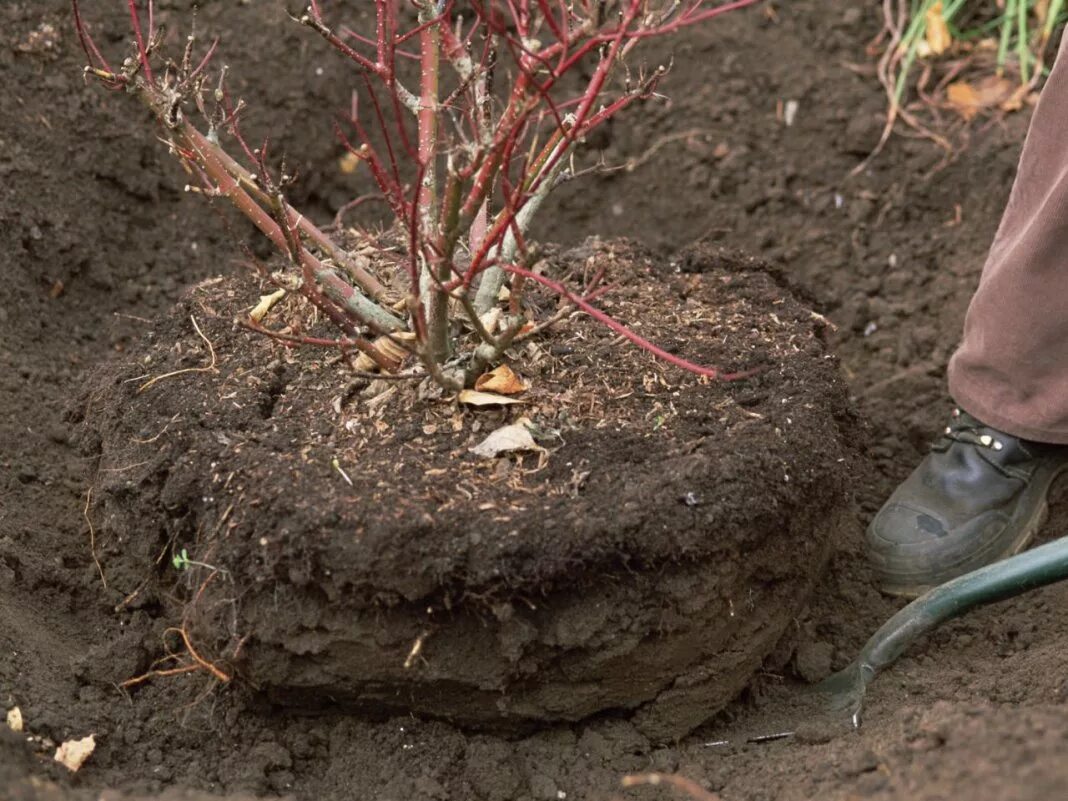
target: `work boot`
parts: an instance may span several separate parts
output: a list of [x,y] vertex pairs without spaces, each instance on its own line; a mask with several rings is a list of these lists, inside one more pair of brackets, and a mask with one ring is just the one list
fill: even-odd
[[985,425],[957,408],[944,432],[921,463],[894,492],[872,521],[866,533],[866,550],[884,592],[912,598],[955,577],[1017,553],[1025,547],[1044,522],[1048,511],[1047,495],[1054,478],[1068,466],[1068,446],[1052,445],[1020,439]]

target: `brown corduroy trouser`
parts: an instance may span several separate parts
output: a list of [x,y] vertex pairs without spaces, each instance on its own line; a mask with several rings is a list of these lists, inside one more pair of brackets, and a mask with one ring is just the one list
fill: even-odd
[[949,363],[949,392],[960,407],[988,425],[1018,437],[1052,443],[1068,443],[1068,51],[1067,35],[1033,115],[1009,200],[966,317],[962,342]]

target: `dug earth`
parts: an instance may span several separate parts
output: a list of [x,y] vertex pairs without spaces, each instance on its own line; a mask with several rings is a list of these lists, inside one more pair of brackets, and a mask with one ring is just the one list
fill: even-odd
[[[96,659],[94,680],[139,689],[181,673],[202,673],[208,685],[300,710],[347,710],[370,716],[411,712],[471,727],[511,732],[608,711],[628,716],[645,736],[660,742],[684,735],[725,706],[768,658],[803,605],[835,541],[856,534],[856,517],[847,489],[858,425],[823,337],[824,322],[761,264],[739,256],[697,249],[667,261],[626,242],[591,243],[548,257],[558,276],[604,271],[615,287],[603,307],[620,320],[641,321],[640,334],[691,361],[756,372],[739,382],[701,379],[655,359],[581,314],[511,354],[511,365],[528,387],[511,405],[466,406],[422,383],[354,377],[336,352],[289,348],[233,325],[256,302],[256,287],[227,277],[201,283],[136,346],[100,371],[78,406],[81,449],[97,463],[91,509],[102,588],[130,634],[114,643],[115,658]],[[523,418],[535,445],[489,458],[470,451],[492,432]],[[267,318],[276,327],[309,319],[298,301],[286,299]],[[550,316],[559,300],[547,295],[532,298],[539,314]]]

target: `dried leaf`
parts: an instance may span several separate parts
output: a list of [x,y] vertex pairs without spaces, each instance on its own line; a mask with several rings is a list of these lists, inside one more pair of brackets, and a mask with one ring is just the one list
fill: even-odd
[[475,383],[475,389],[480,391],[495,392],[506,395],[512,395],[522,393],[528,388],[517,374],[507,365],[502,364],[493,370],[478,377]]
[[458,402],[473,406],[506,405],[524,403],[520,399],[483,391],[465,389],[460,392],[458,396]]
[[18,733],[23,731],[24,723],[20,708],[16,706],[12,708],[7,712],[6,719],[6,723],[11,730]]
[[338,165],[341,172],[346,175],[351,175],[356,170],[363,159],[357,154],[350,151],[346,153],[339,158]]
[[945,52],[952,43],[952,37],[945,19],[941,0],[929,8],[926,14],[926,27],[925,38],[931,54],[939,55]]
[[493,334],[496,330],[503,313],[501,307],[495,306],[487,312],[479,317],[480,322],[488,333]]
[[[375,348],[394,365],[394,369],[398,369],[410,353],[400,343],[415,343],[416,335],[411,332],[398,332],[387,336],[383,335],[372,342]],[[354,362],[355,368],[364,371],[376,371],[380,369],[377,363],[365,353],[360,353]]]
[[59,762],[74,773],[79,770],[95,749],[95,736],[91,734],[79,740],[70,740],[63,743],[59,746],[54,756],[55,761]]
[[261,295],[259,301],[256,305],[249,313],[249,317],[254,321],[258,323],[263,319],[275,303],[285,296],[286,291],[281,288],[274,292],[266,295]]
[[1050,0],[1036,0],[1033,11],[1038,25],[1041,26],[1045,24],[1048,15],[1050,4]]
[[950,107],[966,120],[972,119],[980,108],[977,91],[966,81],[959,81],[951,84],[947,87],[947,99]]
[[1003,103],[1012,99],[1013,93],[1013,83],[1002,77],[991,75],[981,80],[974,85],[965,81],[960,81],[950,84],[947,88],[947,101],[949,106],[965,120],[971,120],[981,111],[998,107]]
[[480,443],[469,450],[477,455],[486,458],[493,458],[503,453],[522,451],[536,451],[545,450],[536,444],[528,427],[529,421],[522,418],[515,423],[501,427],[493,432]]

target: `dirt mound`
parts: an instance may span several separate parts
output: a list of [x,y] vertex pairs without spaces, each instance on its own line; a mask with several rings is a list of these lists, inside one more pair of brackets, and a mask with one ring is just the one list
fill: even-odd
[[[129,610],[179,597],[171,640],[187,634],[205,659],[224,660],[277,704],[420,712],[471,725],[576,720],[610,709],[639,710],[639,726],[656,740],[684,734],[729,702],[776,643],[817,576],[831,545],[855,520],[844,488],[851,419],[835,367],[820,342],[823,323],[750,260],[693,253],[677,271],[629,246],[590,244],[559,257],[557,270],[603,270],[618,287],[607,306],[622,319],[642,319],[642,333],[697,362],[761,369],[760,375],[734,384],[700,380],[613,341],[613,332],[579,315],[547,339],[529,344],[516,363],[531,385],[517,411],[466,407],[434,396],[431,387],[349,379],[334,355],[296,351],[233,328],[232,321],[255,295],[242,283],[212,281],[201,285],[90,391],[85,406],[87,448],[100,447],[95,495],[100,547],[96,555],[116,603]],[[534,424],[540,452],[484,459],[469,452],[487,433],[522,416]],[[184,572],[171,565],[179,553],[193,561]],[[275,313],[282,321],[299,312],[289,303]],[[192,324],[211,342],[211,356]]]

